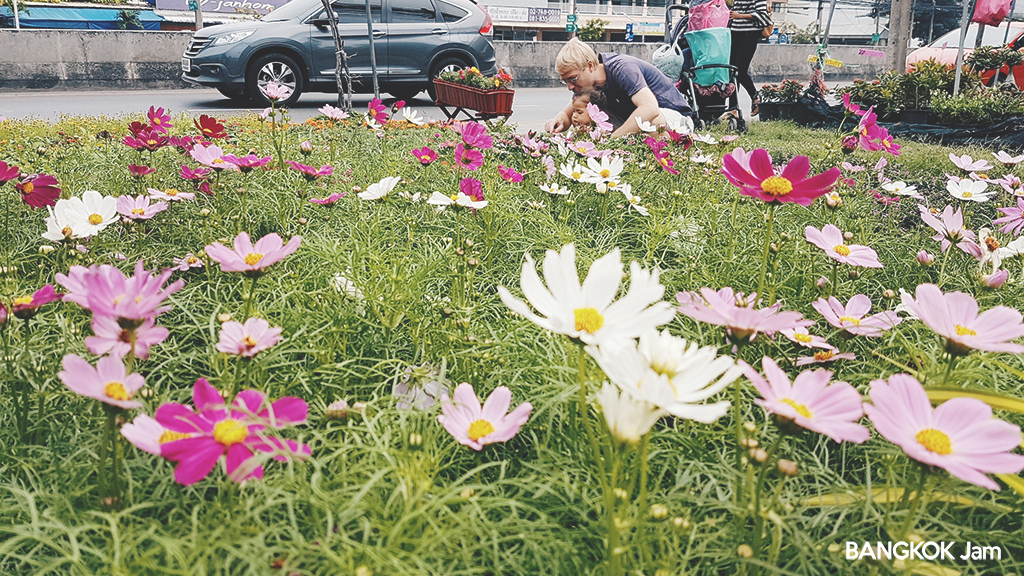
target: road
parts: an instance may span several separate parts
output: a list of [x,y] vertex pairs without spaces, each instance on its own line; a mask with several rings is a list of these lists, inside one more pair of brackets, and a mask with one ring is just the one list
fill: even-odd
[[[163,107],[175,114],[184,112],[194,116],[205,114],[224,116],[261,110],[254,106],[227,99],[214,89],[196,88],[189,89],[126,91],[86,91],[68,92],[46,91],[26,91],[14,93],[0,93],[0,116],[14,119],[35,118],[52,121],[64,115],[104,115],[112,117],[143,114],[151,106]],[[571,94],[564,88],[518,88],[514,99],[512,121],[518,124],[518,131],[542,130],[545,122],[569,101]],[[325,104],[337,105],[337,96],[330,94],[306,93],[291,110],[292,121],[301,122],[320,114],[317,110]],[[446,117],[423,93],[409,104],[423,116],[440,120]],[[365,110],[371,95],[354,95],[354,108]],[[749,99],[741,90],[741,105],[743,110],[749,110]]]

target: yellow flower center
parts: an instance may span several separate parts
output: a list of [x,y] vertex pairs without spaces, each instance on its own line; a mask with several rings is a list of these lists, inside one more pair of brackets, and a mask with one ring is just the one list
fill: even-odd
[[968,198],[972,197],[972,193],[969,191],[964,191],[963,190],[962,195],[964,198]]
[[579,180],[582,176],[582,173],[578,171],[574,171],[572,174],[572,178],[575,180]]
[[575,329],[581,332],[594,333],[602,327],[604,322],[604,318],[597,309],[589,307],[574,310],[575,324]]
[[485,420],[476,420],[469,425],[468,435],[471,440],[476,441],[494,432],[495,430],[494,426],[489,422]]
[[229,418],[217,423],[214,427],[213,434],[214,440],[227,447],[244,441],[248,434],[247,427],[241,422],[237,420]]
[[793,186],[791,181],[781,176],[773,176],[762,181],[761,186],[762,190],[768,195],[777,197],[780,196],[784,196],[792,192]]
[[675,362],[667,359],[662,359],[654,358],[650,364],[650,368],[659,375],[665,376],[671,380],[678,374],[677,367]]
[[957,324],[955,328],[957,335],[962,336],[977,336],[977,332],[971,329],[965,327],[961,325]]
[[812,414],[805,405],[796,402],[788,398],[785,398],[780,401],[790,406],[795,409],[800,416],[807,418],[812,418]]
[[192,257],[188,257],[186,261],[187,261],[188,264],[193,264],[197,262],[198,262],[198,258],[194,256],[190,256]]
[[667,157],[663,157],[658,159],[660,163],[664,166],[668,166],[668,162],[669,162]]
[[249,253],[244,257],[244,261],[246,265],[253,266],[260,262],[263,259],[264,255],[259,253]]
[[99,214],[93,212],[88,218],[89,223],[93,225],[97,225],[103,222],[104,218]]
[[73,231],[70,227],[63,227],[61,231],[62,235],[66,238],[68,238],[72,235]]
[[170,188],[164,193],[169,196],[175,196],[180,192],[176,189]]
[[34,189],[34,185],[30,182],[28,182],[22,185],[22,193],[26,195],[31,194]]
[[430,156],[425,154],[420,157],[422,161],[428,161],[430,160]]
[[177,432],[168,430],[163,432],[158,439],[158,443],[161,444],[167,443],[183,439],[190,438],[193,434]]
[[156,125],[161,125],[162,123],[160,119],[161,118],[154,117],[152,120],[153,124]]
[[826,350],[824,351],[815,352],[814,356],[815,360],[820,362],[825,361],[831,360],[835,354],[831,351]]
[[153,139],[151,139],[147,141],[147,144],[151,146],[155,146],[157,143],[157,141]]
[[861,322],[859,319],[849,316],[843,316],[839,318],[841,323],[846,322],[852,323],[855,326],[859,326]]
[[839,245],[834,247],[834,251],[839,254],[843,256],[849,256],[851,252],[849,248],[845,245]]
[[145,214],[145,210],[141,208],[135,208],[130,211],[134,215],[140,215]]
[[215,164],[224,164],[225,162],[222,158],[218,158],[216,159],[215,159],[210,163]]
[[22,296],[14,299],[13,304],[16,306],[28,305],[32,303],[33,300],[33,296]]
[[104,394],[108,397],[120,401],[125,401],[131,399],[132,395],[129,393],[121,382],[108,382],[104,388]]
[[602,178],[607,178],[610,176],[611,172],[607,169],[602,169],[604,170],[601,170],[600,174]]
[[242,344],[248,348],[253,348],[258,344],[253,337],[248,335],[242,339]]
[[951,443],[949,437],[944,433],[935,429],[928,428],[918,432],[915,438],[921,445],[931,452],[942,455],[947,455],[952,453]]
[[577,151],[581,153],[585,153],[587,152],[587,148],[584,146],[579,146],[577,149]]
[[799,333],[795,333],[793,338],[799,342],[808,343],[812,341],[812,337],[810,335],[806,334]]

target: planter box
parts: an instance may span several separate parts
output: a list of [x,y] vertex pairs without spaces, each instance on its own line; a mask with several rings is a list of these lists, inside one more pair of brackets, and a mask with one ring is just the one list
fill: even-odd
[[512,115],[512,105],[514,94],[514,90],[503,89],[487,91],[438,79],[433,79],[437,96],[437,103],[452,106],[475,110],[483,115],[508,116]]
[[900,110],[896,115],[897,121],[905,123],[916,124],[928,124],[931,116],[931,109],[920,109],[908,110]]
[[759,117],[761,121],[780,120],[798,120],[799,104],[795,102],[770,102],[759,104]]

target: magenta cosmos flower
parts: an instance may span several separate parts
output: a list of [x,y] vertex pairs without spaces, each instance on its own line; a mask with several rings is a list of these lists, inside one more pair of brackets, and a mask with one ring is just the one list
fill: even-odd
[[454,153],[456,162],[459,168],[471,171],[479,169],[483,164],[484,156],[480,151],[468,148],[461,143],[456,146]]
[[130,173],[132,177],[140,179],[148,175],[156,172],[156,170],[148,166],[142,165],[131,164],[128,168]]
[[117,198],[117,211],[123,216],[132,220],[148,220],[168,208],[168,203],[159,201],[151,204],[149,196],[141,195],[137,197],[125,196],[121,196]]
[[13,165],[8,165],[6,162],[0,161],[0,186],[18,178],[20,174],[20,167]]
[[524,175],[513,168],[506,167],[503,165],[499,165],[498,173],[501,178],[509,182],[518,183],[523,181]]
[[857,335],[869,337],[876,337],[881,336],[883,331],[890,329],[903,321],[892,311],[884,311],[875,315],[866,317],[872,306],[870,298],[862,294],[857,294],[851,298],[845,307],[834,295],[827,300],[820,298],[812,303],[812,307],[824,316],[827,322],[834,327],[842,330],[851,335]]
[[387,107],[383,105],[382,100],[375,98],[368,103],[368,117],[372,120],[378,123],[382,123],[386,122],[388,118],[386,113]]
[[877,253],[869,247],[860,245],[846,245],[841,229],[831,224],[827,224],[820,230],[812,226],[807,226],[805,230],[806,240],[825,251],[826,255],[838,262],[855,266],[870,268],[882,268],[883,266],[878,259]]
[[151,106],[148,112],[147,116],[153,129],[162,133],[166,133],[168,128],[173,127],[171,120],[171,116],[165,112],[164,108],[156,108],[155,106]]
[[285,161],[289,166],[296,170],[308,181],[314,181],[320,177],[333,175],[333,167],[329,165],[325,165],[318,169],[311,166],[306,165],[293,161]]
[[254,154],[250,154],[240,157],[231,154],[227,154],[222,157],[223,161],[233,165],[241,172],[246,174],[254,169],[267,166],[272,160],[272,156],[260,157]]
[[216,349],[222,353],[250,358],[280,342],[282,327],[271,327],[267,321],[261,318],[249,318],[244,324],[234,321],[225,322],[221,328]]
[[126,368],[122,360],[115,356],[107,356],[99,359],[95,368],[80,356],[69,354],[63,357],[63,371],[57,373],[62,382],[75,393],[124,409],[128,409],[142,407],[141,403],[132,399],[134,395],[145,383],[143,376],[137,373],[127,374]]
[[93,266],[89,268],[74,265],[67,275],[57,273],[56,281],[69,291],[63,298],[67,301],[74,302],[98,315],[112,316],[131,329],[143,324],[144,320],[168,311],[171,306],[162,306],[164,300],[184,286],[184,280],[179,280],[164,288],[163,284],[173,275],[174,269],[165,270],[156,276],[143,269],[143,260],[138,260],[134,275],[128,278],[116,267],[109,265]]
[[828,193],[835,184],[841,173],[840,169],[836,167],[807,179],[810,168],[809,159],[805,156],[797,156],[780,172],[776,172],[770,156],[766,150],[758,149],[751,152],[749,158],[749,171],[729,153],[724,156],[722,172],[730,182],[739,187],[742,194],[754,197],[767,202],[795,203],[806,206],[811,205],[815,199]]
[[179,176],[183,179],[193,181],[203,180],[210,174],[210,170],[202,168],[200,168],[193,170],[188,166],[183,164],[179,172]]
[[532,405],[528,402],[523,403],[507,415],[512,395],[507,387],[499,386],[489,396],[482,408],[472,386],[467,383],[462,383],[455,389],[453,401],[449,399],[446,393],[442,393],[441,401],[442,413],[437,419],[451,435],[460,443],[480,452],[485,444],[507,441],[516,435],[521,427],[527,420],[532,410]]
[[58,186],[58,182],[56,178],[52,176],[43,174],[30,174],[22,177],[15,187],[21,195],[24,202],[32,208],[38,208],[46,206],[54,206],[61,195],[62,191]]
[[137,132],[133,131],[133,135],[126,135],[122,140],[123,144],[133,149],[141,151],[144,150],[151,152],[158,150],[166,146],[170,143],[169,138],[164,134],[148,126]]
[[60,300],[62,296],[55,293],[54,285],[48,284],[36,291],[31,296],[24,296],[16,298],[12,301],[11,311],[15,317],[24,320],[28,320],[34,317],[42,306],[54,301]]
[[301,236],[294,236],[285,244],[280,236],[275,233],[268,234],[257,241],[254,246],[248,233],[242,232],[235,239],[233,244],[234,250],[230,249],[217,242],[206,246],[207,255],[221,265],[221,270],[225,272],[242,272],[249,276],[257,276],[263,273],[265,268],[283,259],[297,250],[301,243]]
[[[91,326],[95,336],[85,337],[85,345],[90,352],[97,355],[109,354],[118,358],[122,358],[132,351],[131,337],[133,331],[123,328],[115,317],[94,315],[91,321]],[[147,318],[141,325],[134,329],[135,344],[134,355],[143,360],[148,359],[150,354],[150,348],[163,342],[169,335],[168,329],[160,326],[156,326],[153,318]]]
[[493,138],[487,134],[487,129],[484,124],[477,122],[467,122],[453,125],[453,130],[460,134],[465,145],[482,150],[493,148]]
[[802,372],[791,382],[789,378],[770,357],[763,357],[762,366],[766,379],[750,366],[741,361],[745,374],[763,398],[755,401],[769,413],[775,415],[781,428],[785,431],[789,421],[801,427],[820,433],[838,442],[848,441],[860,444],[869,438],[868,428],[856,422],[863,416],[862,396],[848,383],[839,381],[831,382],[833,372],[826,370],[810,370]]
[[258,461],[250,462],[256,452],[273,453],[276,460],[285,461],[290,457],[305,459],[311,452],[308,446],[291,440],[285,440],[266,434],[266,429],[304,423],[308,414],[308,405],[301,398],[285,397],[269,404],[264,393],[253,390],[244,390],[238,394],[232,406],[226,407],[219,392],[204,379],[198,379],[194,385],[193,396],[195,411],[182,404],[168,403],[158,407],[155,420],[168,431],[180,434],[182,438],[160,444],[160,455],[171,461],[178,462],[174,474],[176,481],[184,485],[191,485],[205,478],[225,454],[225,471],[234,482],[262,478],[263,468]]
[[945,252],[953,243],[964,252],[974,255],[971,246],[976,237],[975,233],[963,227],[963,216],[960,207],[955,212],[951,206],[947,205],[942,212],[939,219],[934,215],[931,210],[923,206],[919,206],[921,217],[924,222],[934,229],[938,233],[931,239],[941,242],[941,251]]
[[998,208],[997,210],[1006,216],[993,220],[993,225],[1004,225],[998,230],[1001,232],[1018,236],[1024,231],[1024,197],[1017,197],[1017,207]]
[[347,194],[344,192],[335,192],[324,198],[311,198],[309,201],[312,203],[320,205],[332,206],[339,200]]
[[907,294],[902,295],[902,304],[933,331],[946,338],[946,351],[954,355],[967,355],[971,349],[994,352],[1024,353],[1024,346],[1010,342],[1024,335],[1024,326],[1021,313],[1016,309],[1001,305],[990,309],[979,315],[977,301],[970,295],[960,292],[943,293],[935,284],[920,284],[916,290],[916,299]]
[[764,333],[771,337],[777,331],[809,326],[814,322],[805,319],[799,312],[789,311],[779,311],[779,303],[767,308],[755,309],[758,294],[753,293],[745,297],[742,293],[736,294],[730,286],[717,291],[707,288],[701,288],[700,294],[693,292],[679,292],[676,297],[680,305],[677,309],[680,313],[702,322],[725,327],[729,340],[735,344],[743,344],[753,341],[758,333]]
[[434,150],[427,146],[420,148],[411,150],[411,154],[423,165],[428,165],[438,159],[438,155]]
[[896,374],[885,380],[872,380],[869,395],[872,403],[864,406],[865,411],[880,435],[902,448],[908,456],[924,464],[940,467],[959,479],[992,490],[1000,490],[999,485],[985,474],[990,473],[1018,474],[1024,467],[1024,456],[1009,453],[1022,441],[1020,427],[993,417],[991,406],[973,398],[952,398],[933,409],[927,394],[919,381],[907,374]]

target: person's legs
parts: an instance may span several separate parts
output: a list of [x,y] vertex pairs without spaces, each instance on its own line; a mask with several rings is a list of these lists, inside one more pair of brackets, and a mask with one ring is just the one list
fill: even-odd
[[[737,81],[746,91],[752,100],[756,100],[757,89],[749,73],[749,67],[757,47],[761,35],[760,31],[733,31],[730,60],[730,64],[737,68]],[[733,107],[738,107],[738,94],[734,92],[729,101]]]

